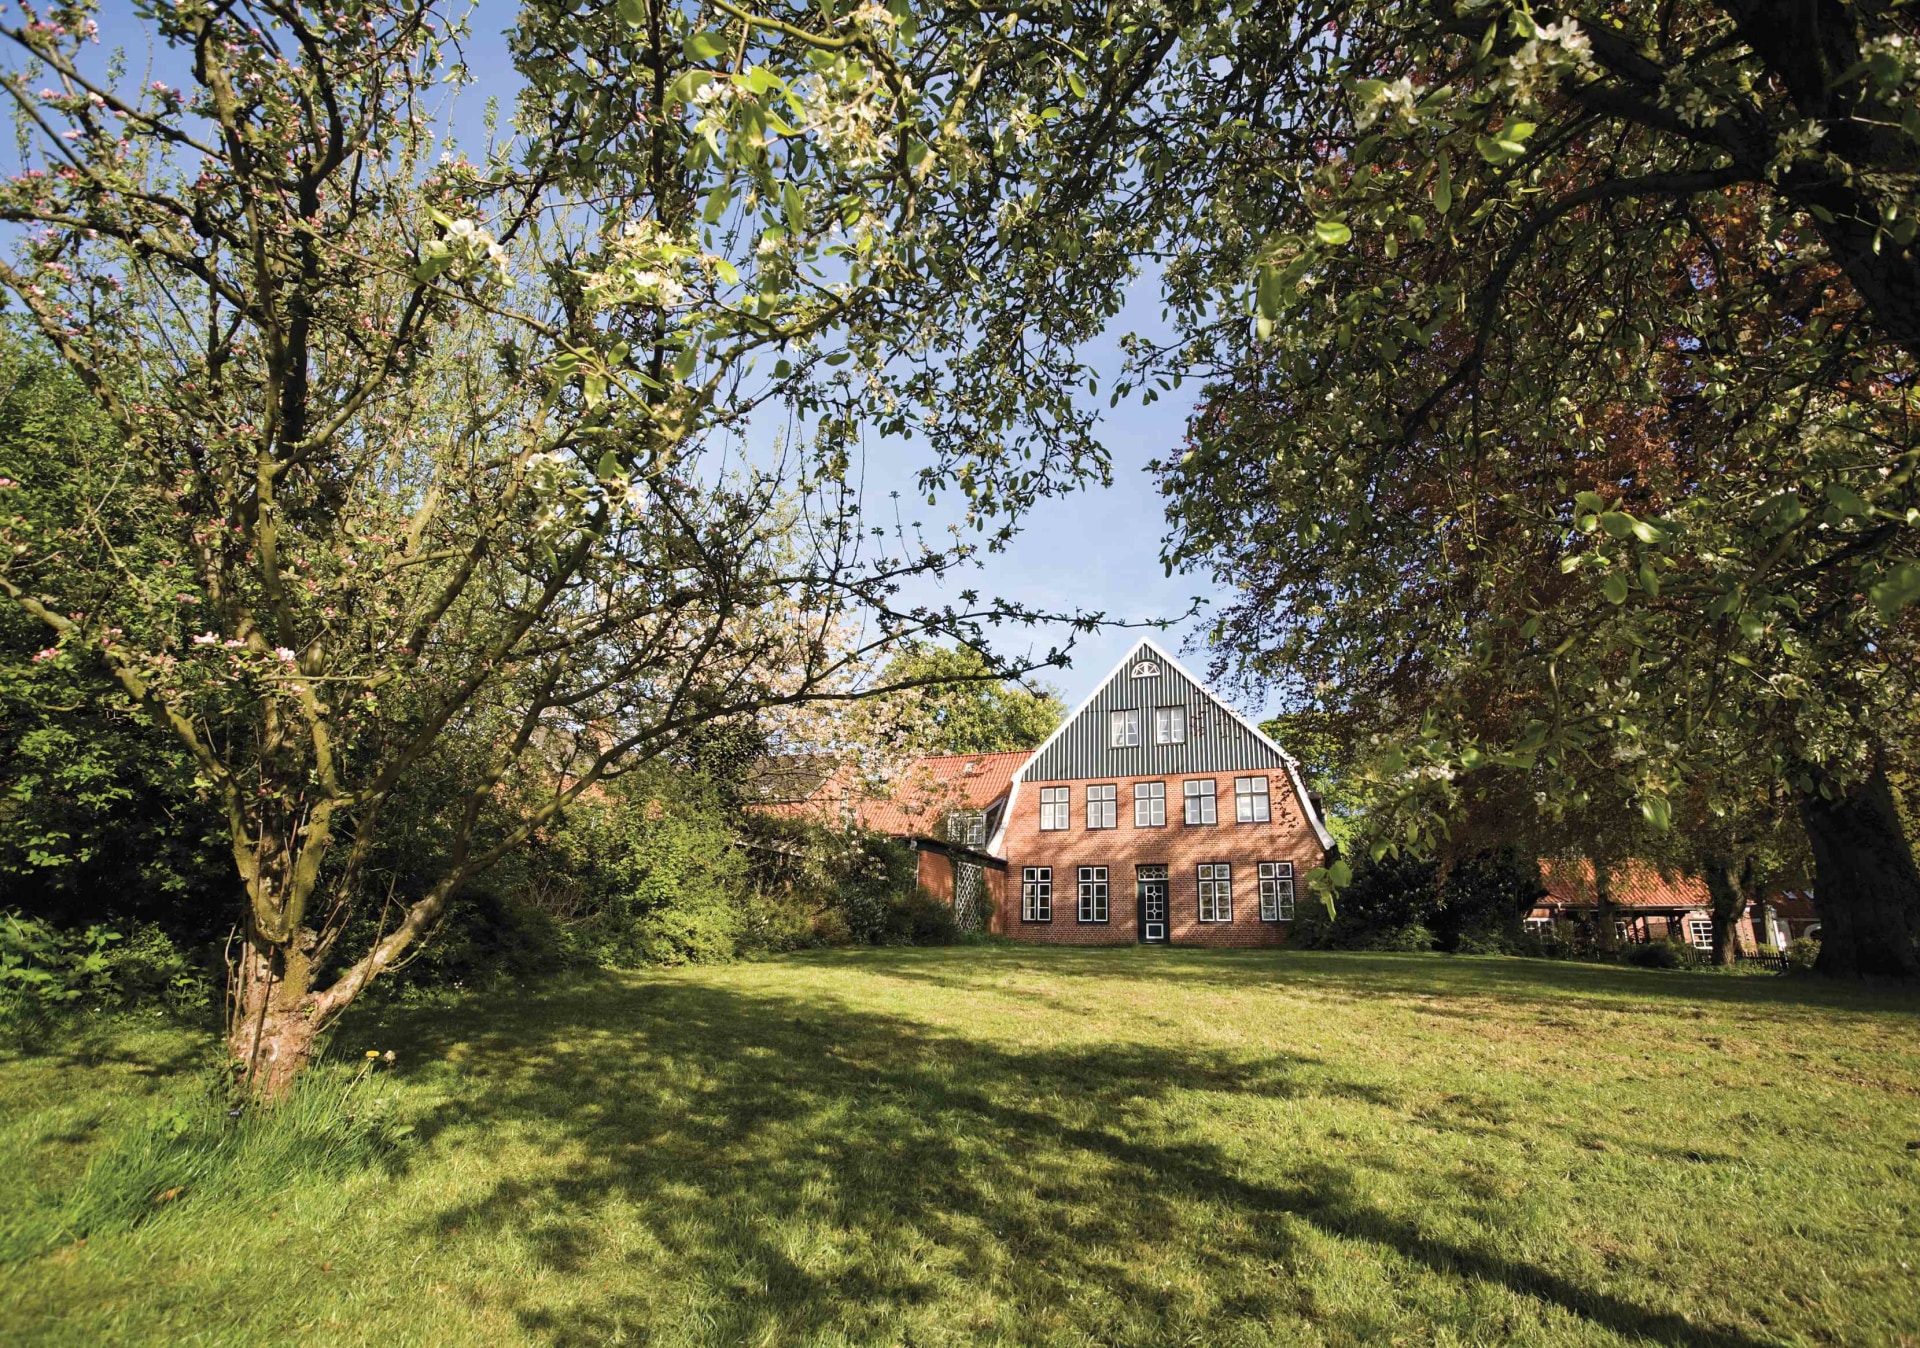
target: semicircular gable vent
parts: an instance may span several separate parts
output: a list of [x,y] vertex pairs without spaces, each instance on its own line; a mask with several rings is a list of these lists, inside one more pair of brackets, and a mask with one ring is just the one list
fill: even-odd
[[1155,678],[1160,676],[1161,670],[1157,662],[1147,660],[1136,663],[1131,670],[1131,677],[1135,679]]

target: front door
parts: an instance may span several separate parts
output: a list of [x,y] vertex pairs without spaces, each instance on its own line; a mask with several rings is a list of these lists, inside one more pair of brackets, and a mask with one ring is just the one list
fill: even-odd
[[1147,943],[1165,943],[1168,938],[1168,880],[1166,866],[1139,866],[1137,870],[1137,924],[1138,940]]

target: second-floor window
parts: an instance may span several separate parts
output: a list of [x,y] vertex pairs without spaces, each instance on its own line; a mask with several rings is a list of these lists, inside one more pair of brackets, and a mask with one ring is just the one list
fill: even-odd
[[1141,714],[1139,709],[1126,709],[1110,712],[1110,747],[1137,747],[1141,741]]
[[1181,706],[1157,707],[1154,712],[1154,743],[1159,744],[1182,744],[1186,742],[1187,732],[1187,721],[1186,708]]
[[1141,782],[1134,785],[1134,827],[1157,827],[1166,825],[1165,782]]
[[1270,799],[1267,777],[1257,777],[1240,777],[1235,779],[1236,817],[1238,823],[1270,822]]
[[1040,792],[1041,814],[1040,826],[1042,830],[1064,830],[1070,827],[1070,787],[1043,787]]
[[1212,779],[1200,780],[1190,780],[1183,783],[1184,812],[1182,816],[1186,825],[1217,824],[1216,782]]
[[1113,784],[1097,784],[1086,787],[1086,799],[1085,816],[1087,829],[1112,829],[1117,827],[1117,786]]

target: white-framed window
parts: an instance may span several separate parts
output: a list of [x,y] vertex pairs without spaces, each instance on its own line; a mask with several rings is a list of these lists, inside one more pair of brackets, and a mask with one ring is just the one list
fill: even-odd
[[1270,822],[1270,800],[1267,777],[1255,777],[1239,777],[1235,779],[1236,817],[1238,823]]
[[1524,924],[1526,931],[1532,934],[1544,936],[1552,934],[1553,920],[1551,916],[1529,916],[1524,919]]
[[1182,706],[1157,707],[1154,712],[1154,743],[1159,744],[1185,744],[1187,736],[1187,719],[1186,708]]
[[1104,866],[1082,866],[1077,869],[1078,920],[1083,923],[1106,923],[1109,919],[1109,895],[1108,868]]
[[1113,784],[1096,784],[1086,787],[1085,826],[1089,829],[1112,829],[1117,827],[1117,786]]
[[1199,920],[1204,923],[1230,923],[1232,919],[1232,869],[1229,863],[1200,863],[1197,868],[1199,900],[1198,906]]
[[1294,917],[1295,893],[1293,863],[1288,861],[1258,863],[1260,912],[1261,920],[1269,922],[1291,922]]
[[1065,786],[1053,787],[1042,787],[1040,791],[1041,817],[1039,826],[1043,831],[1064,830],[1070,828],[1070,788]]
[[1183,820],[1186,825],[1217,824],[1216,782],[1212,779],[1183,781]]
[[1029,922],[1051,922],[1052,867],[1025,867],[1022,871],[1022,920]]
[[1160,827],[1166,824],[1165,782],[1138,782],[1134,786],[1134,827]]
[[1110,711],[1110,747],[1137,747],[1141,741],[1141,716],[1139,708]]
[[1713,948],[1713,925],[1710,918],[1689,918],[1686,922],[1688,943],[1700,951],[1710,952]]

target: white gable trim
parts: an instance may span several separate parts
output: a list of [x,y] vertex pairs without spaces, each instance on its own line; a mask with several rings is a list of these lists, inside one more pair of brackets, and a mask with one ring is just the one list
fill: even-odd
[[1215,694],[1210,687],[1150,638],[1143,638],[1129,649],[1107,674],[1094,683],[1088,694],[1013,774],[1006,805],[999,828],[987,848],[990,854],[1004,858],[1004,840],[1028,769],[1079,717],[1104,688],[1134,661],[1143,646],[1175,670],[1263,745],[1273,751],[1282,761],[1299,805],[1322,846],[1330,851],[1335,848],[1335,842],[1312,804],[1295,758]]

